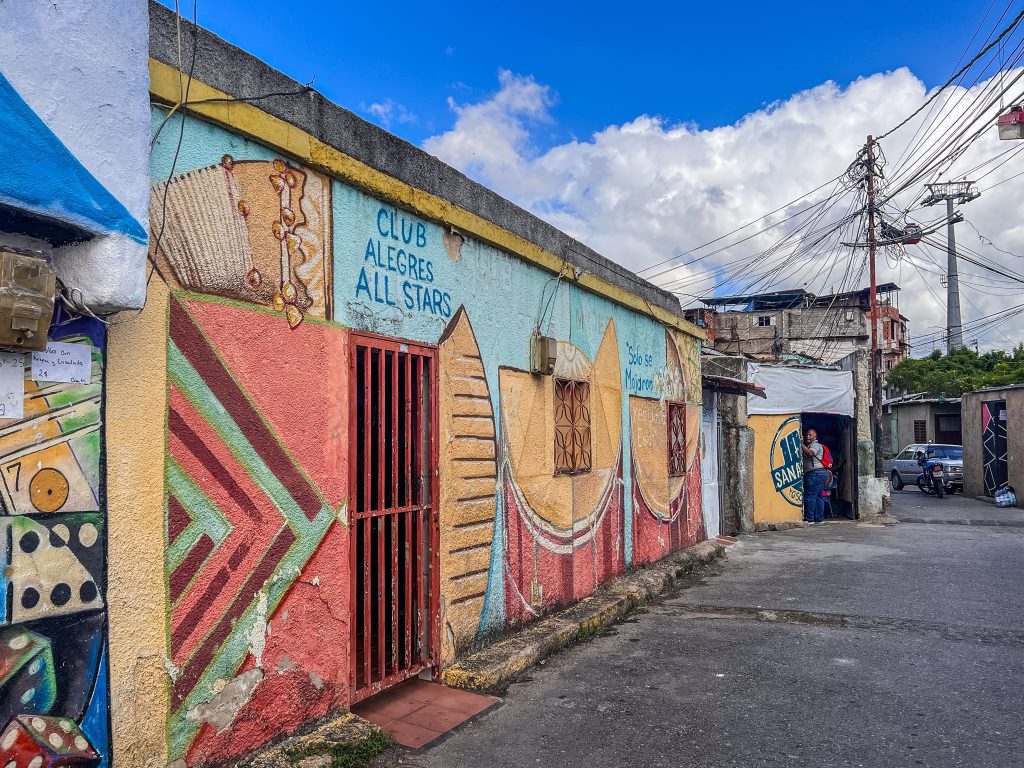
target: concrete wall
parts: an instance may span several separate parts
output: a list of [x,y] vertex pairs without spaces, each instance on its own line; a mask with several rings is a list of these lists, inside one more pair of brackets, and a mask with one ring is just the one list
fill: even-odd
[[914,421],[919,420],[925,421],[926,426],[927,442],[938,442],[936,435],[935,415],[940,414],[960,414],[960,403],[943,404],[933,403],[907,403],[893,406],[897,427],[897,451],[912,443],[919,442],[915,439],[914,428]]
[[[864,313],[856,308],[839,308],[812,307],[800,309],[765,311],[738,311],[714,313],[715,337],[715,349],[732,354],[774,355],[777,350],[779,354],[799,354],[831,362],[852,353],[867,341],[869,330]],[[758,326],[759,317],[771,317],[776,325]]]
[[[719,443],[722,462],[721,490],[723,530],[728,534],[749,533],[754,531],[754,432],[748,425],[747,396],[719,393],[718,398],[718,409],[721,422],[721,437]],[[715,375],[723,375],[746,380],[748,361],[744,358],[715,356],[702,358],[705,371]]]
[[[9,0],[0,4],[0,92],[4,93],[0,119],[0,138],[7,182],[0,201],[67,224],[91,239],[58,248],[52,258],[62,278],[90,308],[101,311],[141,307],[145,294],[145,241],[149,193],[147,179],[149,127],[147,53],[147,5],[146,0],[53,2]],[[0,234],[0,244],[48,249],[48,245]],[[28,138],[8,148],[3,141],[24,135]]]
[[[275,118],[276,102],[260,106],[207,104],[168,121],[152,152],[152,218],[152,257],[159,270],[142,315],[112,328],[108,408],[111,436],[112,593],[110,624],[115,758],[120,766],[193,766],[229,760],[352,702],[349,445],[350,359],[353,330],[434,346],[439,369],[439,612],[431,617],[441,637],[436,659],[442,666],[510,628],[587,595],[617,574],[704,538],[700,485],[700,331],[667,310],[673,303],[650,288],[651,302],[631,291],[639,279],[610,270],[584,274],[543,246],[559,240],[538,223],[539,243],[451,203],[468,194],[460,183],[443,198],[400,181],[408,158],[399,153],[372,169],[319,136]],[[555,474],[555,377],[581,382],[587,387],[592,470],[574,475]],[[530,337],[538,330],[559,340],[556,377],[529,374]],[[172,101],[178,75],[154,61],[152,94],[158,102]],[[669,429],[683,445],[685,474],[669,477]],[[355,146],[387,141],[380,130],[362,123],[347,141]],[[228,70],[243,84],[259,63],[237,52]],[[194,98],[217,98],[220,93],[199,79],[192,84]],[[683,422],[670,424],[668,402],[683,403]],[[165,108],[153,107],[154,130],[164,122]],[[167,32],[156,12],[154,35]]]
[[862,349],[838,361],[840,368],[854,372],[857,459],[858,463],[857,494],[858,498],[858,513],[861,517],[881,514],[886,511],[891,496],[887,478],[875,476],[875,451],[872,428],[870,373],[870,356],[866,350]]
[[983,477],[984,473],[984,422],[981,403],[1005,399],[1007,408],[1007,466],[1008,482],[1017,492],[1018,506],[1024,506],[1024,407],[1024,388],[1011,388],[965,393],[962,398],[962,422],[964,446],[964,493],[973,496],[983,496],[985,492]]

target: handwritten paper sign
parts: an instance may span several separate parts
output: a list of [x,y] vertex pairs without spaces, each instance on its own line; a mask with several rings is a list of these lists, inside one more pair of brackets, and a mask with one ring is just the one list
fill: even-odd
[[75,343],[47,342],[46,349],[32,353],[32,366],[31,377],[36,382],[57,382],[79,384],[88,384],[91,380],[91,347],[85,344]]
[[24,379],[25,357],[24,353],[0,352],[0,418],[24,418]]

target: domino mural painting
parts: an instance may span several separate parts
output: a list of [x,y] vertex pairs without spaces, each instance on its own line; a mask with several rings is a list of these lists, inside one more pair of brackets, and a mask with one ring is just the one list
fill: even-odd
[[[0,418],[0,655],[0,764],[6,768],[84,767],[111,766],[108,550],[109,535],[104,402],[107,361],[106,327],[95,314],[142,306],[144,300],[148,186],[144,172],[148,156],[146,41],[147,6],[143,0],[125,0],[114,7],[92,0],[70,4],[0,3],[0,151],[5,163],[0,179],[0,247],[45,259],[77,302],[88,307],[77,320],[59,305],[48,333],[49,340],[75,346],[63,348],[80,366],[75,384],[34,379],[30,355],[24,355],[24,406],[18,418]],[[11,300],[7,293],[6,320],[34,309]],[[15,353],[4,353],[5,375],[22,365]]]
[[106,522],[101,477],[102,430],[101,413],[104,331],[98,320],[78,320],[58,327],[50,338],[90,348],[92,367],[89,384],[49,383],[32,381],[31,363],[26,365],[24,418],[0,420],[0,537],[4,576],[0,584],[0,719],[4,723],[0,738],[0,765],[40,765],[97,766],[107,764],[108,736],[105,585]]
[[[157,287],[139,321],[163,373],[147,402],[166,413],[162,462],[163,583],[166,665],[166,712],[161,747],[168,763],[196,767],[230,760],[402,678],[401,658],[422,650],[438,670],[502,632],[584,597],[617,575],[703,538],[699,481],[700,333],[678,319],[679,329],[584,287],[570,267],[542,270],[525,259],[388,201],[285,152],[199,118],[153,107],[152,126],[163,127],[152,156],[151,254]],[[423,478],[436,477],[436,497],[425,501],[438,533],[371,521],[388,503],[429,493],[377,465],[392,452],[428,462]],[[559,340],[553,376],[530,373],[530,338],[539,332]],[[422,555],[429,601],[388,580]],[[437,364],[436,380],[401,378],[410,344],[429,351],[415,365]],[[152,740],[114,713],[114,730]],[[419,428],[437,447],[410,451]],[[372,578],[382,597],[369,599],[360,587]],[[176,138],[184,129],[186,149],[175,160]],[[388,430],[415,436],[392,442]],[[372,353],[375,338],[391,352]]]

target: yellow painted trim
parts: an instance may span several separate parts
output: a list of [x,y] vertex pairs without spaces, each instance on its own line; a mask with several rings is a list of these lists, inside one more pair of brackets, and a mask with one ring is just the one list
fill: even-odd
[[[473,213],[431,194],[408,185],[345,154],[296,127],[267,113],[250,104],[239,101],[194,78],[190,86],[188,111],[276,148],[382,199],[408,209],[429,219],[446,224],[547,270],[572,278],[573,268],[562,258],[519,236]],[[706,333],[697,326],[596,275],[585,273],[576,281],[589,290],[703,341]],[[178,103],[180,97],[178,69],[151,58],[149,62],[151,95],[154,100],[171,105]],[[228,100],[201,103],[209,99]]]

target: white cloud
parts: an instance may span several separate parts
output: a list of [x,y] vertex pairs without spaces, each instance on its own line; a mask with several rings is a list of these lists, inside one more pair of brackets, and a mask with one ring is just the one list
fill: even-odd
[[360,105],[361,110],[376,119],[379,124],[386,128],[394,124],[416,123],[418,119],[417,115],[408,110],[404,105],[389,98],[381,102],[375,102],[368,105],[364,104]]
[[[640,270],[721,235],[796,198],[843,172],[870,134],[886,130],[919,106],[928,95],[922,82],[906,69],[865,77],[845,87],[828,82],[751,113],[733,125],[704,130],[694,125],[673,125],[655,116],[642,115],[625,124],[608,126],[585,141],[574,140],[539,151],[534,137],[539,128],[549,131],[555,98],[550,87],[506,70],[499,71],[499,89],[485,100],[465,105],[448,100],[456,118],[451,130],[424,141],[425,149],[631,269]],[[1024,169],[1024,151],[981,181],[982,197],[961,208],[968,219],[1001,248],[1024,255],[1024,176],[985,192],[994,183]],[[880,256],[880,278],[901,283],[900,308],[911,320],[911,334],[920,336],[945,325],[945,312],[927,288],[944,298],[938,275],[925,273],[929,286],[907,259],[889,266]],[[969,264],[961,264],[963,322],[1020,303],[1024,291],[989,284],[970,275],[987,273]],[[935,126],[969,103],[983,83],[958,102],[959,90],[938,100],[951,109],[922,115],[882,143],[891,169],[923,120],[929,128],[922,135],[939,134]],[[725,268],[736,259],[762,250],[775,239],[763,236],[658,279],[657,283],[705,268]],[[957,173],[1014,146],[997,138],[994,124],[952,169]],[[1018,273],[1024,272],[1024,261],[982,244],[967,223],[957,226],[957,241]],[[982,336],[980,343],[1005,347],[1024,336],[1024,319],[1015,319]],[[945,263],[940,253],[913,245],[907,251],[922,268],[938,271],[929,258]],[[840,280],[834,272],[826,282],[824,270],[806,287],[823,293]],[[939,207],[914,212],[910,218],[925,221],[941,216]],[[813,265],[785,283],[774,287],[795,287],[818,267]],[[811,195],[772,218],[775,222],[817,198]],[[698,295],[711,288],[715,279],[708,278],[686,291]],[[907,206],[921,185],[893,201]],[[944,229],[934,236],[944,241]]]

